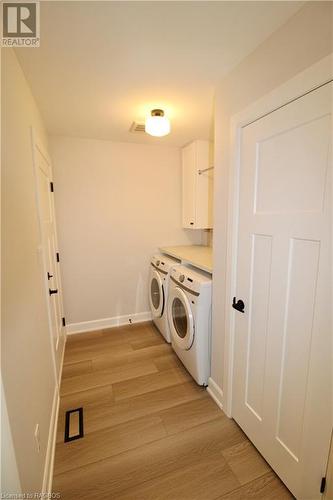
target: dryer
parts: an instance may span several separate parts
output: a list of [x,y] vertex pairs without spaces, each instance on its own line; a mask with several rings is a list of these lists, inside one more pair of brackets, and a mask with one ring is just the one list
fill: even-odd
[[206,386],[210,375],[211,353],[211,311],[212,277],[207,273],[201,272],[180,265],[171,269],[168,302],[168,317],[172,346],[175,352],[186,368],[198,384]]
[[180,263],[178,260],[171,257],[160,254],[156,254],[151,259],[150,267],[149,290],[149,299],[153,322],[169,344],[171,342],[168,322],[167,317],[167,304],[169,280],[169,273],[172,267]]

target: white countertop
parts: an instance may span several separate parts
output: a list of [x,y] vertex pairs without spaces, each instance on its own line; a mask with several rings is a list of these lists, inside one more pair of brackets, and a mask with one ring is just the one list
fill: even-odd
[[190,245],[186,246],[180,246],[164,247],[160,247],[160,251],[163,253],[179,259],[185,264],[186,263],[212,274],[213,270],[212,257],[212,247],[199,245]]

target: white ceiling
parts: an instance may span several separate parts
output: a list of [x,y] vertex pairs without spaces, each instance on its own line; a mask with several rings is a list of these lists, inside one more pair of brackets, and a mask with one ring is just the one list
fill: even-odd
[[[212,134],[214,90],[218,81],[300,8],[303,2],[259,1],[182,1],[156,2],[98,1],[41,1],[41,47],[37,49],[17,49],[16,53],[30,84],[50,134],[135,142],[161,143],[180,146],[196,138],[207,138]],[[147,112],[155,106],[166,110],[172,120],[172,133],[163,139],[128,132],[133,120],[142,122]]]

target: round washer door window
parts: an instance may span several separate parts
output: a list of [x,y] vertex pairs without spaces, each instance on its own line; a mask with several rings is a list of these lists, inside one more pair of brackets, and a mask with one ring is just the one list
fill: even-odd
[[151,310],[154,317],[157,318],[162,316],[164,307],[164,293],[162,281],[158,273],[154,270],[152,273],[150,283],[150,289],[149,294]]
[[173,299],[172,306],[172,313],[173,323],[176,330],[178,336],[183,339],[186,335],[187,331],[187,324],[188,324],[186,311],[182,301],[177,297]]
[[168,310],[169,322],[173,341],[174,341],[177,346],[185,350],[189,350],[193,344],[194,334],[194,325],[193,316],[190,304],[184,292],[180,288],[176,287],[171,293]]

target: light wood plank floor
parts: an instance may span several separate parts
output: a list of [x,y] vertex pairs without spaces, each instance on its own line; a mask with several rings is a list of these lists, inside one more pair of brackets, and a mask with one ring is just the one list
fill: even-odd
[[[228,419],[212,400],[204,389],[196,385],[173,352],[150,322],[69,337],[66,347],[61,392],[53,488],[53,492],[60,492],[62,500],[101,500],[106,499],[129,500],[201,500],[288,499],[293,498],[233,420]],[[84,438],[64,443],[65,412],[81,406],[84,412]]]

